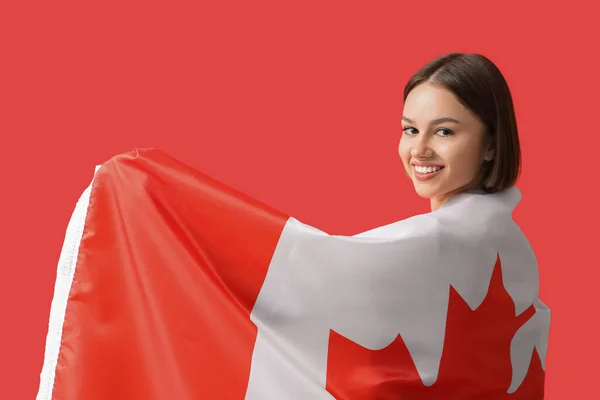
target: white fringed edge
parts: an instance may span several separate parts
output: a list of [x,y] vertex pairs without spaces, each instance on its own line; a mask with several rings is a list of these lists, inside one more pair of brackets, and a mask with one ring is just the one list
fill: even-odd
[[[42,370],[40,376],[40,384],[36,400],[50,400],[52,396],[55,375],[58,359],[68,298],[73,280],[90,200],[91,191],[94,179],[92,181],[82,194],[77,202],[67,227],[62,249],[59,257],[53,297],[51,305]],[[100,167],[96,166],[95,174]]]

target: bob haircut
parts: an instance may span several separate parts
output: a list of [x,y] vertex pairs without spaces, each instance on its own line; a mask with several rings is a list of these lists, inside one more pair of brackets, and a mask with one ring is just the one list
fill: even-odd
[[493,160],[484,163],[479,178],[473,185],[487,192],[494,192],[501,191],[514,185],[519,177],[521,166],[521,154],[516,119],[512,97],[507,83],[503,75],[493,62],[484,56],[477,54],[451,53],[435,59],[424,66],[411,77],[404,89],[403,97],[404,101],[414,88],[422,83],[428,83],[445,88],[454,94],[460,102],[478,116],[484,125],[488,136],[492,141],[494,151]]

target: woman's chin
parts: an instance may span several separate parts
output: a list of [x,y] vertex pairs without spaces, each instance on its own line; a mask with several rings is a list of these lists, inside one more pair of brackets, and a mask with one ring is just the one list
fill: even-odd
[[417,181],[413,181],[414,185],[414,188],[417,194],[418,195],[423,198],[430,199],[436,196],[437,192],[434,187],[425,183]]

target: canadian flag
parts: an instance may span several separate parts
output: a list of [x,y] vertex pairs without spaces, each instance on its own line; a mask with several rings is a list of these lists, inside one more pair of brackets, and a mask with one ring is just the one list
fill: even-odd
[[528,241],[511,217],[521,195],[515,187],[497,194],[466,193],[456,196],[436,211],[386,225],[354,236],[332,236],[256,201],[155,150],[138,150],[117,156],[97,168],[92,182],[78,201],[70,221],[60,257],[38,396],[36,400],[129,400],[246,399],[250,400],[401,399],[542,399],[544,394],[544,369],[550,321],[550,310],[538,298],[537,261]]

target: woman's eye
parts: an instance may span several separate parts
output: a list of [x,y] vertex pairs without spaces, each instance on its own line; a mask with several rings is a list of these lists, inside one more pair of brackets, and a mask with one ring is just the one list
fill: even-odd
[[409,135],[413,135],[416,134],[415,129],[410,127],[408,127],[403,129],[403,132]]
[[444,136],[443,137],[452,135],[454,133],[451,130],[442,128],[443,129],[439,129],[436,133],[437,134],[440,136]]

